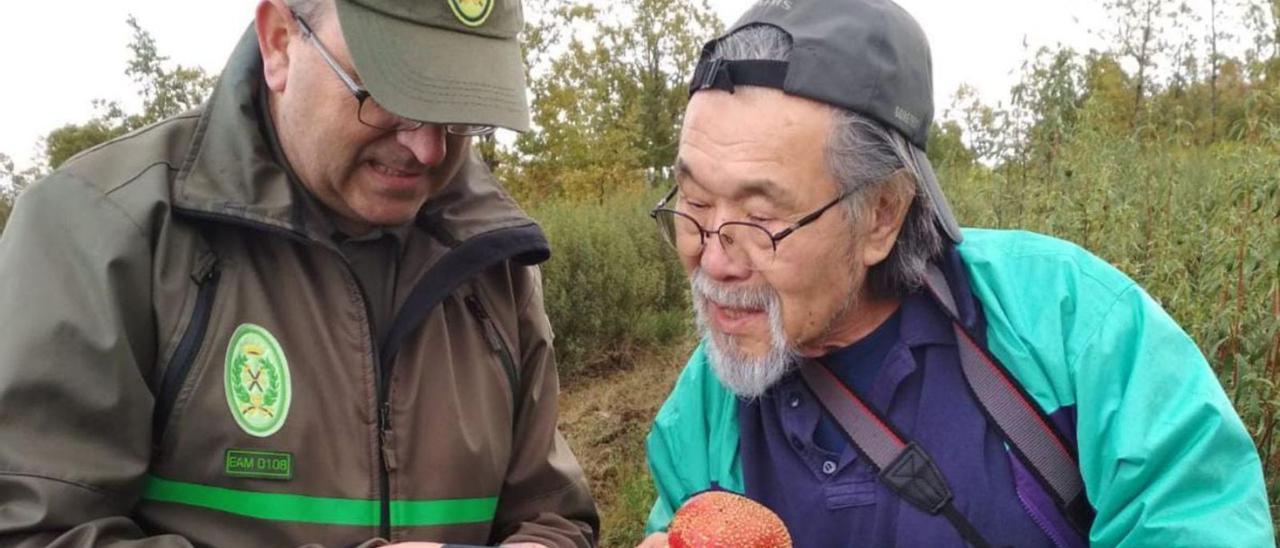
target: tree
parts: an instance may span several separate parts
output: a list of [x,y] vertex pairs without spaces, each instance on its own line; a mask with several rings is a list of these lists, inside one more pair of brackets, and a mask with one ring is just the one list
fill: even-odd
[[977,158],[973,151],[965,145],[963,131],[959,123],[953,120],[944,120],[931,124],[928,142],[927,157],[932,165],[940,169],[947,169],[960,170],[974,166],[977,162]]
[[1280,58],[1280,0],[1241,0],[1241,6],[1245,12],[1244,22],[1246,27],[1252,32],[1252,48],[1250,53],[1253,57],[1252,61],[1263,63],[1270,59]]
[[1091,110],[1094,124],[1107,135],[1118,135],[1129,131],[1131,115],[1129,108],[1134,84],[1131,77],[1122,68],[1114,53],[1093,51],[1085,58],[1085,89],[1084,106]]
[[[967,84],[962,84],[955,93],[952,106],[946,114],[946,118],[954,118],[959,126],[959,135],[963,136],[966,145],[973,153],[976,160],[993,163],[1003,158],[1008,142],[1005,126],[1007,118],[1003,113],[981,101],[975,88]],[[944,123],[942,130],[947,129]]]
[[34,181],[44,176],[46,172],[38,165],[22,170],[17,169],[12,159],[4,153],[0,153],[0,231],[7,221],[13,205],[21,191]]
[[117,123],[113,123],[110,119],[103,117],[96,117],[88,121],[80,124],[68,124],[51,131],[45,138],[45,151],[50,169],[55,169],[62,165],[65,161],[82,151],[104,142],[111,140],[128,132],[127,126]]
[[1129,126],[1131,131],[1136,131],[1140,120],[1145,95],[1149,92],[1154,71],[1158,65],[1157,58],[1167,45],[1162,36],[1162,22],[1169,20],[1170,10],[1169,0],[1106,0],[1103,5],[1116,25],[1111,34],[1110,38],[1119,56],[1129,58],[1136,64],[1135,86]]
[[138,86],[143,109],[136,113],[127,113],[118,102],[99,99],[93,102],[99,114],[83,124],[70,124],[54,130],[45,138],[48,167],[55,169],[72,156],[90,147],[195,107],[207,97],[216,78],[208,76],[201,68],[178,65],[171,68],[166,67],[169,58],[159,53],[155,40],[131,15],[126,22],[133,30],[133,40],[129,45],[132,55],[125,72]]
[[1056,49],[1040,48],[1032,59],[1024,64],[1022,80],[1012,88],[1012,104],[1029,118],[1019,121],[1023,133],[1024,149],[1047,173],[1053,171],[1061,149],[1072,137],[1084,95],[1085,73],[1076,51],[1066,48]]
[[133,38],[129,46],[133,56],[124,71],[138,86],[143,110],[128,114],[118,102],[98,99],[93,102],[98,114],[82,124],[69,124],[56,129],[43,138],[43,155],[29,168],[18,170],[10,156],[0,153],[0,227],[4,224],[14,201],[23,188],[41,178],[79,152],[134,130],[195,107],[200,104],[212,89],[215,80],[198,67],[167,66],[168,57],[159,53],[154,38],[140,26],[135,17],[131,16],[126,21],[133,30]]
[[506,167],[500,172],[517,195],[524,198],[553,196],[600,200],[617,188],[636,188],[668,178],[674,159],[679,121],[687,99],[687,74],[691,71],[703,42],[721,32],[721,24],[704,0],[685,2],[674,0],[625,0],[607,3],[585,0],[559,0],[530,6],[529,24],[525,34],[526,61],[532,95],[533,130],[518,137],[513,148],[498,154]]
[[1218,47],[1220,39],[1227,38],[1218,29],[1217,25],[1218,19],[1218,0],[1210,0],[1210,31],[1209,35],[1210,51],[1210,86],[1211,94],[1210,105],[1211,117],[1210,142],[1217,141],[1218,99],[1218,88],[1217,83],[1220,58]]
[[632,3],[634,22],[627,24],[618,23],[609,28],[608,32],[618,35],[619,41],[624,47],[618,56],[637,85],[640,131],[636,144],[642,151],[642,165],[649,170],[661,170],[673,165],[676,152],[676,137],[688,95],[688,77],[696,63],[703,43],[722,31],[720,23],[705,0],[697,2],[674,2],[670,0],[637,0]]

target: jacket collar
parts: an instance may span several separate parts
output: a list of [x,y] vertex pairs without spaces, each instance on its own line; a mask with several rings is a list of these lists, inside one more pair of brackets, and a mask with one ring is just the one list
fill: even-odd
[[[174,182],[172,199],[175,209],[232,221],[260,225],[318,241],[330,241],[331,225],[294,176],[272,142],[270,125],[264,123],[260,113],[263,66],[256,36],[251,26],[240,39],[201,114],[193,139]],[[477,155],[471,154],[455,178],[437,195],[430,198],[420,211],[415,223],[451,248],[471,238],[497,230],[520,227],[538,228],[499,186]]]

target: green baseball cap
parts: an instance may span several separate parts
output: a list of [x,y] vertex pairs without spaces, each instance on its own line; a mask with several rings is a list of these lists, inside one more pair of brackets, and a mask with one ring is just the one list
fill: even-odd
[[403,117],[430,122],[490,125],[522,131],[529,129],[529,113],[521,49],[517,36],[524,26],[520,0],[336,0],[338,19],[355,67],[368,91],[382,106]]
[[773,87],[791,95],[803,97],[862,114],[903,135],[913,145],[911,154],[921,173],[920,189],[928,196],[937,223],[952,241],[961,242],[962,234],[925,153],[933,112],[931,53],[925,34],[911,15],[891,0],[760,0],[735,23],[725,37],[747,26],[766,25],[776,27],[792,37],[792,51],[787,61],[727,60],[712,55],[721,36],[706,44],[690,85],[690,94],[706,89],[732,90],[735,85]]

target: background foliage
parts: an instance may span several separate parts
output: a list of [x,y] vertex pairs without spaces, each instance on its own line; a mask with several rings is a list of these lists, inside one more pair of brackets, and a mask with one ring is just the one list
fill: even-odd
[[[985,104],[972,88],[960,88],[932,128],[929,153],[960,219],[969,226],[1029,229],[1074,241],[1111,262],[1139,282],[1199,343],[1260,449],[1273,505],[1280,500],[1280,454],[1275,437],[1280,401],[1280,43],[1280,0],[1104,0],[1110,26],[1094,30],[1109,47],[1085,52],[1061,46],[1029,52],[1006,104]],[[703,0],[527,1],[526,53],[535,129],[512,140],[481,143],[485,157],[510,190],[544,224],[556,251],[544,271],[547,303],[566,387],[564,426],[591,478],[605,517],[608,546],[633,545],[652,493],[643,464],[642,435],[692,341],[684,278],[645,214],[669,186],[687,76],[703,41],[724,29]],[[48,134],[42,164],[20,171],[0,153],[0,224],[20,189],[84,148],[192,107],[206,94],[212,81],[198,69],[169,66],[149,35],[132,20],[134,58],[125,70],[138,83],[143,110],[128,114],[116,103],[99,102],[95,118]]]
[[679,265],[655,229],[646,212],[662,197],[660,192],[616,192],[600,203],[578,204],[566,201],[550,201],[535,205],[531,212],[541,223],[553,246],[553,260],[544,265],[545,298],[549,316],[553,318],[560,373],[567,378],[605,368],[614,368],[630,360],[636,350],[660,346],[687,335],[691,320],[687,310],[687,282]]

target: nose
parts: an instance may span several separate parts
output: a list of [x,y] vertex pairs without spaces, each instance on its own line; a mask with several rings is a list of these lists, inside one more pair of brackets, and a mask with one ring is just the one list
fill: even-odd
[[429,167],[433,167],[442,161],[446,152],[446,143],[444,126],[432,124],[426,124],[421,127],[410,131],[400,131],[395,134],[397,142],[410,151],[418,162]]
[[750,278],[752,273],[750,266],[746,261],[737,258],[726,250],[717,234],[706,235],[699,261],[699,265],[706,275],[719,282],[740,281]]

